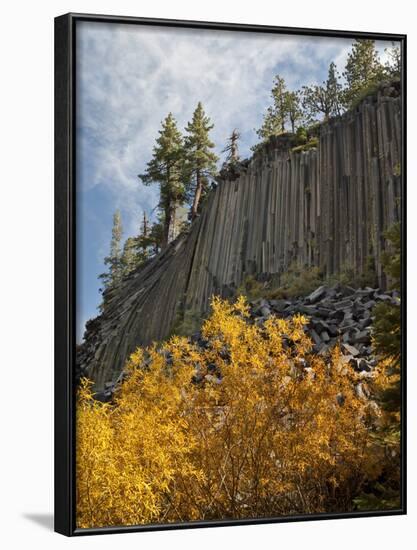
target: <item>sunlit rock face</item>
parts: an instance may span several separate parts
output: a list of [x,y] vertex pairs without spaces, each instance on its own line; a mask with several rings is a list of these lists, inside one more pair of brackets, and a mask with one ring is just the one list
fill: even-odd
[[180,320],[200,317],[207,313],[211,295],[232,296],[248,275],[263,276],[283,273],[290,265],[317,266],[325,276],[336,275],[347,267],[356,275],[364,273],[372,260],[376,274],[376,284],[383,290],[387,285],[382,269],[381,257],[385,247],[384,230],[400,219],[401,171],[401,105],[398,86],[381,87],[377,94],[367,97],[356,109],[319,126],[317,147],[306,151],[292,150],[289,139],[273,138],[250,159],[234,169],[233,174],[223,173],[216,186],[210,193],[199,217],[195,219],[188,232],[180,235],[159,255],[130,274],[118,289],[108,294],[106,312],[88,323],[84,341],[78,352],[78,371],[94,380],[97,389],[102,389],[106,383],[117,379],[128,356],[136,347],[165,339]]

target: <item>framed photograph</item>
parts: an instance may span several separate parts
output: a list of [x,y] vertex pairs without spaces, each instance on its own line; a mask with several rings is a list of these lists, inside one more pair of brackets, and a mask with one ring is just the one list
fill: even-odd
[[118,532],[402,514],[406,513],[405,392],[405,315],[406,301],[405,240],[406,170],[405,147],[406,37],[402,35],[74,14],[66,14],[55,19],[55,205],[56,209],[55,348],[55,530],[68,536]]

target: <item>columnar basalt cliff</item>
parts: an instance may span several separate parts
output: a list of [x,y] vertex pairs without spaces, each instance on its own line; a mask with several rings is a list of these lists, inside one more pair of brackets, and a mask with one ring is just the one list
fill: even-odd
[[203,315],[208,309],[212,294],[226,295],[241,284],[248,275],[279,274],[295,263],[302,266],[318,266],[325,275],[336,275],[347,267],[359,274],[364,273],[371,258],[374,263],[379,286],[386,286],[380,258],[385,246],[383,231],[400,218],[401,105],[397,86],[385,86],[377,94],[367,97],[355,110],[321,125],[318,131],[318,147],[305,151],[291,150],[286,138],[274,138],[259,150],[248,163],[242,164],[233,178],[224,176],[210,194],[199,217],[195,220],[187,233],[179,236],[167,249],[131,274],[118,289],[108,296],[105,312],[89,323],[78,357],[80,371],[94,380],[97,388],[116,378],[129,354],[138,346],[166,338],[183,314]]

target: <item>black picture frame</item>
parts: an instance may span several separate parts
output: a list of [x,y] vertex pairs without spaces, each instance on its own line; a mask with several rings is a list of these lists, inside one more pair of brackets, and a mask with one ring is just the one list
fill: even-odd
[[[344,31],[196,21],[192,21],[69,13],[55,18],[55,372],[55,531],[67,536],[72,536],[192,528],[320,520],[327,519],[398,515],[406,514],[406,298],[406,59],[407,36],[402,34]],[[148,26],[170,27],[313,36],[355,38],[400,41],[402,53],[402,199],[401,203],[402,215],[402,291],[401,310],[402,332],[402,370],[401,389],[402,393],[401,426],[401,506],[395,510],[383,510],[368,512],[333,513],[284,517],[211,521],[196,521],[185,523],[155,524],[120,527],[77,529],[75,522],[75,408],[74,400],[75,380],[75,268],[75,226],[76,222],[75,203],[75,105],[76,59],[75,40],[77,23],[82,21],[130,24]]]

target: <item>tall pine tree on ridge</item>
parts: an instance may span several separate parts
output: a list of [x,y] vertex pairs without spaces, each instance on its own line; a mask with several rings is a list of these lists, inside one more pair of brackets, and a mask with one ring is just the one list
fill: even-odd
[[185,185],[186,181],[185,168],[185,155],[183,139],[177,127],[175,119],[170,112],[162,124],[162,128],[159,132],[159,136],[153,149],[153,157],[147,164],[146,173],[138,176],[146,186],[155,183],[159,184],[160,192],[160,197],[158,206],[162,214],[163,220],[163,236],[161,246],[162,249],[166,248],[169,242],[175,238],[175,220],[177,207],[185,201]]
[[217,171],[216,163],[218,158],[212,150],[215,144],[209,139],[209,133],[213,126],[209,117],[205,113],[201,102],[199,102],[193,114],[192,121],[188,123],[185,129],[187,134],[184,141],[187,161],[187,172],[189,176],[188,193],[192,197],[191,216],[193,220],[197,215],[201,201],[204,196],[208,183],[210,177],[214,177]]
[[384,75],[384,68],[381,63],[373,40],[356,39],[353,44],[351,51],[348,56],[347,61],[343,75],[345,77],[347,86],[344,92],[345,105],[349,108],[353,107],[356,101],[360,98],[362,93],[368,88],[382,79]]
[[113,216],[112,238],[111,241],[109,255],[105,257],[104,264],[108,266],[108,271],[100,275],[99,278],[103,281],[104,287],[103,291],[105,291],[115,287],[119,284],[123,276],[122,248],[121,243],[123,231],[120,210],[116,210]]
[[302,103],[305,111],[307,120],[310,122],[317,120],[318,115],[322,115],[324,121],[328,121],[332,117],[340,115],[342,111],[342,86],[339,81],[339,76],[334,62],[330,62],[327,80],[320,85],[306,86],[303,87],[303,99]]

